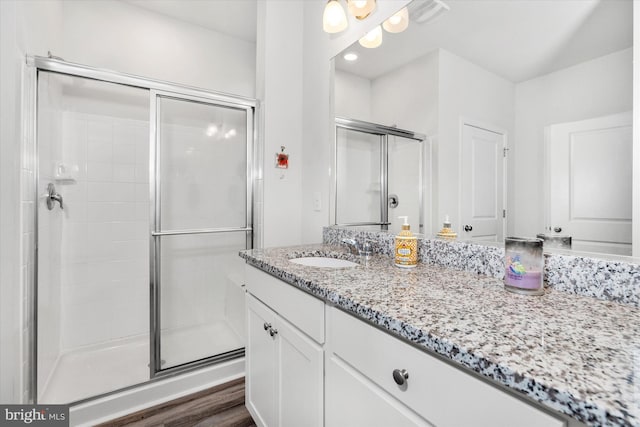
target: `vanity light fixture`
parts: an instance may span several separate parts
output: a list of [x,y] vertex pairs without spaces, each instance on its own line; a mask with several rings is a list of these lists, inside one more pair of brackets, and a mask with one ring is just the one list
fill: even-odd
[[406,30],[409,24],[409,16],[407,7],[405,7],[399,11],[382,23],[384,30],[390,33],[398,33],[402,32]]
[[343,58],[347,61],[354,61],[358,59],[358,55],[356,53],[352,52],[347,52],[349,53],[344,54]]
[[370,31],[363,37],[359,41],[360,45],[366,48],[375,48],[379,47],[382,43],[382,27],[379,25],[374,28],[374,29]]
[[326,33],[337,33],[346,29],[348,25],[347,17],[344,9],[338,0],[329,0],[325,7],[323,15],[323,28]]
[[360,20],[363,20],[373,12],[376,6],[376,0],[347,0],[348,8],[351,15]]

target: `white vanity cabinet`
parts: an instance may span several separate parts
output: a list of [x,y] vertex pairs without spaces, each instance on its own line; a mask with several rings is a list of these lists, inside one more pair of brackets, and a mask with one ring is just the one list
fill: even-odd
[[381,330],[335,308],[327,308],[326,376],[325,383],[326,427],[352,426],[438,426],[545,427],[561,427],[566,425],[564,421],[534,407],[400,340]]
[[323,381],[324,303],[317,299],[275,278],[247,265],[247,327],[246,368],[246,405],[257,425],[271,427],[324,426]]
[[566,422],[496,387],[397,338],[358,318],[344,312],[262,271],[247,265],[247,322],[246,373],[246,406],[258,425],[272,427],[361,427],[447,426],[502,427],[567,427]]

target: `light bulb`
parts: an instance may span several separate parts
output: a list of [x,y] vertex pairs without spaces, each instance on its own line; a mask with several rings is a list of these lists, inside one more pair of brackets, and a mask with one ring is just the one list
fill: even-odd
[[323,28],[326,33],[337,33],[346,29],[348,25],[346,14],[338,0],[329,0],[324,10],[323,17]]
[[359,41],[360,45],[366,48],[376,48],[380,46],[382,42],[382,29],[379,25],[362,37]]
[[385,21],[383,24],[383,28],[390,33],[399,33],[407,29],[409,22],[409,17],[407,8],[405,7]]
[[348,8],[351,15],[361,20],[365,18],[372,13],[376,6],[376,0],[348,0]]

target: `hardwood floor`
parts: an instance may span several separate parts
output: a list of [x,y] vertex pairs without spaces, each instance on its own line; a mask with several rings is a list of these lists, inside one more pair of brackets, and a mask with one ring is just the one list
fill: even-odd
[[245,386],[244,377],[236,380],[140,411],[99,425],[99,427],[148,427],[152,426],[183,427],[251,427],[256,425],[244,405],[245,395]]

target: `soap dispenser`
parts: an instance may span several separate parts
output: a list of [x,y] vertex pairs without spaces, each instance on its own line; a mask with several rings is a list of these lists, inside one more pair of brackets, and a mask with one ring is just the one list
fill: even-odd
[[417,266],[418,254],[418,246],[417,237],[411,233],[409,224],[408,223],[408,216],[400,216],[397,218],[405,220],[402,226],[402,229],[395,239],[395,266],[403,268],[413,268]]
[[440,238],[445,239],[449,239],[451,240],[456,238],[457,237],[457,233],[453,231],[451,227],[451,223],[448,215],[445,215],[445,219],[443,224],[443,228],[437,233],[437,237]]

